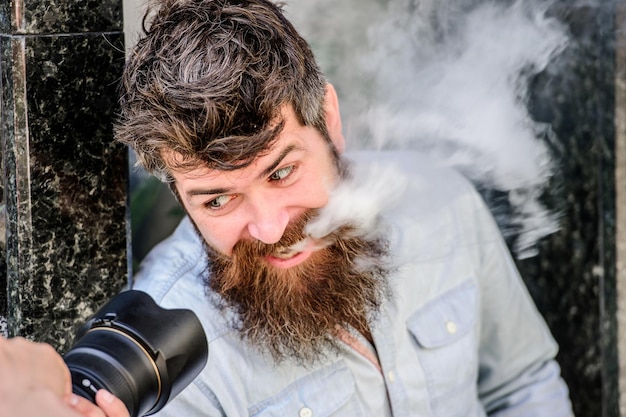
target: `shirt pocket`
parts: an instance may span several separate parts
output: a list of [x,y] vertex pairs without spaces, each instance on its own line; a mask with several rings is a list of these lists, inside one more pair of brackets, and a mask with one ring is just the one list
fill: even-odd
[[418,358],[425,376],[431,407],[435,416],[449,417],[483,415],[477,397],[478,356],[475,330],[477,306],[477,289],[473,281],[466,281],[430,301],[412,314],[406,322],[409,331],[415,339]]
[[293,382],[276,395],[265,400],[255,405],[249,409],[249,416],[254,417],[316,417],[363,416],[358,404],[355,389],[355,379],[342,360],[334,364],[314,372]]

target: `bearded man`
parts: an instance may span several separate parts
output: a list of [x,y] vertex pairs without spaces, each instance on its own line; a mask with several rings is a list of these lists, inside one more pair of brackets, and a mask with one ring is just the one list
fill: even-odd
[[191,308],[202,321],[209,343],[209,362],[198,378],[157,415],[162,416],[486,416],[572,416],[568,393],[555,358],[557,347],[526,291],[498,230],[479,196],[464,178],[415,154],[383,152],[346,155],[337,95],[321,74],[310,49],[275,4],[266,0],[165,0],[149,14],[149,28],[130,55],[123,79],[120,121],[116,130],[117,138],[134,149],[140,165],[169,184],[187,214],[173,234],[148,255],[135,279],[135,288],[148,292],[165,308]]

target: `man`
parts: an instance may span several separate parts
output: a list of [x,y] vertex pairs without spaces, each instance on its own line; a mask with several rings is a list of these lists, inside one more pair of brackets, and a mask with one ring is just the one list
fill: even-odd
[[136,287],[149,293],[165,308],[192,308],[202,321],[209,343],[209,362],[199,377],[158,415],[165,416],[485,416],[572,416],[567,390],[554,357],[558,349],[525,289],[491,216],[471,186],[457,174],[435,166],[422,157],[408,153],[367,153],[345,156],[337,93],[321,74],[308,46],[274,4],[266,0],[163,0],[153,14],[146,34],[131,53],[123,79],[118,139],[133,148],[143,168],[168,182],[187,214],[171,237],[152,250],[135,279]]
[[71,384],[70,373],[62,358],[50,345],[31,342],[19,337],[8,339],[0,337],[0,416],[21,417],[43,416],[52,417],[125,417],[129,415],[123,403],[105,390],[100,390],[95,397],[100,409],[87,400],[71,393]]

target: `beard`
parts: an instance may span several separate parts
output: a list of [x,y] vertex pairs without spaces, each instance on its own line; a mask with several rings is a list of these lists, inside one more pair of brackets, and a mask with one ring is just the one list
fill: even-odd
[[337,329],[351,326],[365,335],[369,335],[369,323],[373,322],[382,304],[390,294],[387,278],[387,243],[384,239],[376,237],[363,238],[356,228],[346,225],[322,239],[327,245],[312,253],[310,257],[300,264],[288,269],[276,268],[263,259],[269,255],[276,254],[307,237],[303,232],[306,223],[315,215],[315,211],[309,211],[288,226],[281,240],[277,244],[267,245],[257,241],[239,241],[233,249],[232,257],[226,257],[207,246],[210,273],[205,280],[208,290],[219,295],[219,308],[231,308],[236,314],[235,327],[247,342],[269,353],[277,363],[289,358],[301,364],[311,363],[339,349],[341,343],[337,336]]

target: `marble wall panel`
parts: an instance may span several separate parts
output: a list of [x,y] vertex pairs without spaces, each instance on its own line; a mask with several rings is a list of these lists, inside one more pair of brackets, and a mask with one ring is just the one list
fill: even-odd
[[12,33],[11,26],[11,14],[12,2],[9,0],[0,0],[0,33],[7,34]]
[[[6,178],[4,178],[5,168],[5,158],[6,152],[4,147],[6,143],[5,139],[0,139],[0,172],[3,173],[0,177],[0,335],[6,334],[7,328],[7,285],[6,244],[6,208],[5,195],[4,191]],[[7,65],[11,63],[10,49],[10,38],[0,36],[0,100],[2,103],[13,102],[12,93],[12,89],[4,87],[12,83],[11,73],[6,71]],[[3,136],[13,136],[13,131],[12,116],[12,107],[0,106],[0,130]]]
[[121,31],[123,24],[122,1],[117,0],[0,0],[0,31],[7,33],[40,34],[94,32],[100,32]]
[[126,149],[112,140],[112,125],[117,99],[117,82],[124,63],[123,34],[119,32],[52,36],[8,36],[3,43],[3,138],[6,169],[5,196],[7,211],[7,242],[8,332],[13,335],[24,335],[53,344],[62,350],[70,343],[74,327],[126,284],[128,275],[126,224],[126,190],[128,165]]
[[545,201],[555,212],[560,213],[560,230],[540,243],[538,256],[517,262],[529,288],[560,346],[558,360],[569,387],[576,415],[583,417],[601,417],[618,416],[619,391],[618,384],[617,353],[615,241],[615,139],[614,116],[615,31],[614,22],[615,2],[589,2],[584,6],[572,7],[571,3],[564,0],[555,3],[553,13],[568,26],[573,41],[560,68],[544,73],[535,80],[531,109],[534,119],[550,123],[556,134],[556,141],[548,141],[559,166],[547,189]]
[[[4,308],[0,313],[3,317],[9,317],[12,313],[9,308],[8,297],[10,290],[9,270],[15,270],[16,265],[13,258],[11,264],[8,263],[7,255],[9,250],[18,251],[23,246],[13,238],[16,234],[10,234],[14,229],[10,224],[17,224],[17,219],[21,212],[18,208],[18,202],[28,201],[28,198],[17,194],[19,178],[18,167],[24,165],[19,161],[20,155],[28,154],[18,147],[26,142],[23,139],[25,132],[25,118],[16,116],[25,114],[24,108],[23,83],[20,82],[20,78],[14,79],[14,72],[23,71],[23,64],[21,60],[14,61],[13,39],[8,36],[1,36],[0,41],[1,48],[0,55],[2,59],[0,64],[2,88],[2,112],[1,125],[2,131],[0,137],[2,141],[3,189],[4,220],[5,228],[3,257],[7,266],[2,275],[3,280],[1,289]],[[28,246],[29,242],[22,242]],[[13,194],[8,190],[14,190]]]

